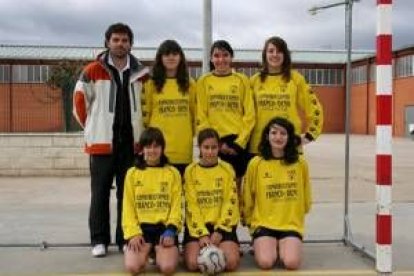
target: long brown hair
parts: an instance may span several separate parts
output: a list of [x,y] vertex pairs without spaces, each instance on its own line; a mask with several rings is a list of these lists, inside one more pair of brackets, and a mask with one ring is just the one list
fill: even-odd
[[282,65],[281,71],[283,78],[286,82],[289,82],[291,77],[291,57],[290,52],[286,43],[282,38],[275,36],[268,39],[267,39],[264,45],[262,52],[262,68],[260,72],[260,76],[261,82],[264,82],[266,78],[269,74],[269,67],[266,56],[267,52],[267,49],[270,44],[274,45],[277,49],[278,51],[282,52],[284,57]]
[[187,93],[190,85],[189,74],[187,65],[185,55],[180,45],[174,40],[166,40],[160,44],[157,51],[154,65],[152,71],[152,79],[154,82],[157,92],[161,92],[161,91],[167,79],[165,66],[163,65],[162,58],[163,55],[167,55],[171,53],[180,55],[180,62],[179,62],[176,74],[176,80],[180,90],[183,94]]

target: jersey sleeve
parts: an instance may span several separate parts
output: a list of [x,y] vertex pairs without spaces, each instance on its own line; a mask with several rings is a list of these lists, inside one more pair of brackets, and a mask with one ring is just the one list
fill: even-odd
[[297,72],[298,98],[298,102],[299,106],[304,112],[306,120],[306,125],[307,127],[305,133],[306,137],[310,140],[315,140],[321,134],[323,126],[323,119],[324,119],[322,106],[321,105],[316,94],[309,85],[306,81],[303,76],[298,73]]
[[223,230],[229,233],[235,225],[236,227],[240,219],[240,215],[239,208],[238,198],[235,173],[232,167],[228,166],[226,169],[228,172],[228,176],[226,185],[224,191],[223,200],[223,204],[221,208],[221,214],[219,222],[215,228]]
[[205,77],[201,77],[197,82],[196,87],[196,91],[197,95],[196,98],[196,107],[197,111],[196,114],[196,118],[197,132],[198,132],[203,129],[210,127],[210,125],[208,119],[208,99],[207,92],[205,89]]
[[196,116],[197,108],[196,89],[196,84],[193,79],[190,79],[189,96],[189,103],[190,113],[192,121],[192,126],[193,134],[195,133],[196,127]]
[[254,101],[249,81],[247,77],[243,75],[242,80],[243,94],[242,103],[243,110],[242,125],[242,129],[235,141],[240,147],[245,148],[247,144],[256,121],[256,118],[254,105]]
[[142,235],[142,231],[140,227],[138,216],[136,212],[135,205],[134,180],[134,175],[136,168],[132,168],[128,170],[125,179],[123,201],[122,222],[122,226],[124,234],[124,240],[128,240],[137,235]]
[[186,224],[189,230],[190,236],[198,238],[204,236],[209,235],[209,232],[205,225],[204,217],[197,203],[197,192],[194,186],[195,178],[194,180],[193,172],[194,166],[190,165],[185,172],[185,181],[184,186],[185,200]]
[[302,171],[303,177],[302,175],[303,180],[304,190],[304,207],[305,213],[308,213],[310,211],[312,203],[312,191],[310,182],[308,165],[306,160],[304,159],[302,159]]
[[88,66],[82,72],[77,80],[73,94],[73,115],[78,123],[83,128],[85,127],[88,111],[87,111],[91,103],[93,89],[91,89],[91,82],[88,76]]
[[171,189],[171,203],[170,212],[167,220],[166,225],[172,225],[176,227],[178,231],[181,231],[182,225],[182,184],[181,177],[179,173],[176,169],[172,167],[173,175],[173,181]]
[[257,174],[257,168],[259,160],[257,156],[249,162],[246,173],[243,179],[242,196],[243,203],[242,206],[242,213],[243,223],[248,226],[250,226],[252,214],[253,214],[254,204],[256,193],[255,186],[256,188]]
[[153,99],[153,89],[155,88],[153,84],[152,80],[148,80],[144,82],[143,87],[143,93],[144,99],[142,108],[143,112],[143,117],[144,127],[148,127],[150,123],[152,113]]

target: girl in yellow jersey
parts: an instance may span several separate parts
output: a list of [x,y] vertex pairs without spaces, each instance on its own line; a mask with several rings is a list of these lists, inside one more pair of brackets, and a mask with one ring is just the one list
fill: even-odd
[[249,227],[252,234],[255,260],[259,267],[263,269],[271,269],[278,259],[282,262],[287,269],[296,269],[300,266],[305,215],[311,208],[311,189],[309,181],[308,168],[306,161],[298,153],[297,146],[300,142],[300,137],[295,134],[294,125],[282,117],[275,117],[264,127],[259,145],[260,155],[253,158],[249,163],[243,185],[243,217],[245,224]]
[[144,122],[146,126],[156,127],[162,130],[166,141],[166,147],[165,152],[171,164],[173,165],[183,174],[185,168],[192,160],[195,108],[195,83],[189,76],[185,56],[181,47],[175,40],[165,40],[158,48],[153,66],[151,79],[145,84]]
[[[262,132],[269,120],[277,116],[285,118],[292,122],[296,130],[296,134],[301,136],[302,141],[301,144],[304,145],[311,141],[315,140],[321,133],[323,124],[323,110],[315,93],[306,82],[303,76],[295,70],[291,70],[291,58],[289,50],[285,41],[279,37],[271,37],[265,43],[262,53],[262,61],[263,67],[261,71],[251,77],[251,85],[253,92],[255,104],[257,120],[251,138],[249,148],[250,153],[257,154]],[[304,116],[301,117],[300,110],[302,110]],[[304,124],[307,129],[302,129]]]
[[162,133],[159,129],[150,127],[142,133],[139,143],[143,147],[142,154],[138,156],[136,166],[129,169],[125,179],[125,183],[123,204],[122,225],[124,233],[124,238],[128,241],[124,259],[126,270],[132,274],[143,272],[150,250],[155,250],[156,256],[155,261],[162,274],[171,274],[175,271],[179,257],[177,235],[182,225],[181,192],[182,187],[180,174],[177,169],[172,166],[168,165],[168,160],[164,153],[165,141]]
[[185,174],[185,184],[184,184],[186,204],[186,224],[183,243],[185,252],[184,256],[186,265],[189,270],[194,271],[198,270],[197,261],[197,257],[200,249],[208,244],[213,244],[222,249],[226,258],[226,271],[232,271],[236,270],[239,264],[239,246],[236,232],[236,228],[240,218],[236,184],[235,183],[235,174],[231,165],[218,159],[219,145],[219,135],[214,129],[208,128],[199,132],[198,137],[198,143],[200,150],[200,158],[199,162],[190,164],[186,169]]
[[234,72],[231,67],[232,59],[234,54],[233,50],[227,41],[220,40],[213,43],[210,53],[211,57],[210,67],[212,71],[200,77],[197,83],[197,116],[198,130],[210,127],[214,128],[219,132],[220,140],[219,157],[233,165],[238,178],[244,175],[248,159],[247,156],[246,147],[252,130],[255,123],[255,113],[253,100],[248,79],[244,74]]

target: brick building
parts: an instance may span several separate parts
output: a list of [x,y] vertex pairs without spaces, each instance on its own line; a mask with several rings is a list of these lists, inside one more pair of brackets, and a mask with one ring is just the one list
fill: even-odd
[[[61,46],[34,46],[0,45],[0,132],[6,133],[15,132],[62,132],[68,129],[64,118],[70,116],[62,91],[52,87],[46,83],[50,76],[52,68],[60,65],[63,61],[80,64],[93,60],[104,48]],[[344,133],[345,99],[345,74],[346,52],[330,50],[297,51],[292,50],[292,56],[293,66],[302,73],[318,94],[324,108],[325,116],[324,133]],[[375,134],[376,111],[375,92],[375,51],[353,51],[352,56],[351,121],[351,132],[355,134]],[[394,66],[393,75],[393,130],[395,136],[407,136],[410,125],[414,126],[414,46],[393,51],[393,62]],[[235,49],[234,68],[250,76],[260,68],[261,50]],[[201,75],[201,69],[202,49],[184,49],[190,68],[190,73],[195,79]],[[133,53],[145,64],[150,65],[155,56],[156,48],[133,48]]]

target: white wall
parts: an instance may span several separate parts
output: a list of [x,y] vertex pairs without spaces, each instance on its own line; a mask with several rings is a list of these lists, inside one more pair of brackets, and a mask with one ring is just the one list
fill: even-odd
[[89,174],[89,158],[87,154],[83,152],[83,135],[80,133],[38,133],[23,133],[21,134],[0,134],[0,176],[80,176]]

